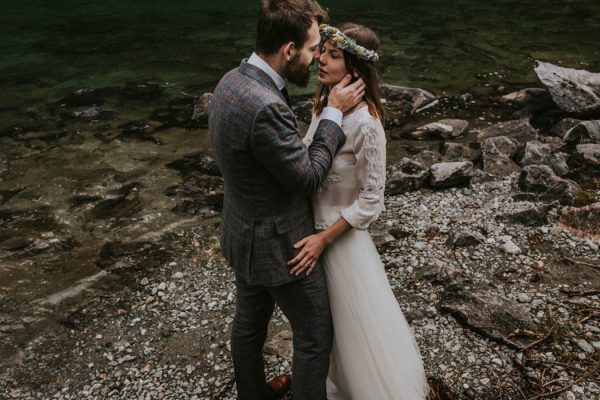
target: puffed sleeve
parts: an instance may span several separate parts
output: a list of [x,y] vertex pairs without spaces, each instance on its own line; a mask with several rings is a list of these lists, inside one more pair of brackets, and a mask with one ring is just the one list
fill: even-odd
[[386,140],[382,126],[377,120],[369,116],[368,118],[362,118],[358,127],[359,131],[354,136],[353,148],[356,159],[356,170],[359,187],[359,195],[350,206],[342,210],[342,217],[354,228],[360,230],[366,230],[371,223],[377,219],[379,215],[384,209],[384,195],[386,172]]

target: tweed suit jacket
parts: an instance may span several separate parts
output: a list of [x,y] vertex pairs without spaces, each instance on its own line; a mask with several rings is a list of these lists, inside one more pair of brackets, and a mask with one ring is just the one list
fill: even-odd
[[224,201],[221,223],[221,246],[224,256],[237,275],[247,283],[268,286],[277,286],[302,278],[290,275],[287,263],[299,252],[292,246],[299,240],[315,232],[310,197],[320,186],[330,168],[335,153],[345,141],[345,134],[335,122],[328,120],[321,121],[311,146],[307,148],[301,140],[297,120],[274,81],[262,70],[244,60],[239,67],[227,73],[221,80],[214,91],[209,108],[209,130],[215,157],[224,178]]

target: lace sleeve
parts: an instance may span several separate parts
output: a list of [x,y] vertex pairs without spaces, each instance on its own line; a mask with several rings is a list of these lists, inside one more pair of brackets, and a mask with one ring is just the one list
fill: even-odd
[[354,228],[360,230],[366,230],[371,223],[378,218],[379,214],[384,210],[385,166],[386,160],[385,146],[386,142],[383,129],[377,120],[368,116],[360,124],[353,146],[356,159],[356,171],[360,190],[358,197],[350,206],[342,211],[342,217]]

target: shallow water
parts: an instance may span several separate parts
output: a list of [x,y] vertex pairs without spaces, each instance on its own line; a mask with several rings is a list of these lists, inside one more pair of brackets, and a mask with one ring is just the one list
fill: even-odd
[[[174,92],[186,91],[195,93],[210,92],[224,71],[234,67],[252,51],[257,1],[225,0],[215,2],[206,0],[156,1],[115,1],[32,0],[27,2],[5,2],[0,18],[0,112],[41,101],[51,101],[68,92],[83,87],[119,86],[128,81],[158,80],[169,85]],[[552,0],[548,1],[510,0],[493,2],[428,0],[416,2],[403,0],[354,1],[322,0],[322,4],[328,7],[333,24],[349,20],[372,26],[382,39],[380,70],[385,81],[424,88],[436,92],[485,92],[489,87],[536,84],[532,68],[535,59],[600,71],[600,3],[592,0]],[[7,123],[8,115],[3,113],[0,123]]]

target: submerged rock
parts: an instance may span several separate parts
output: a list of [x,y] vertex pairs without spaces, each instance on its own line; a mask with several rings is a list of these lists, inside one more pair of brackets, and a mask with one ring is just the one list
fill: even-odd
[[586,114],[600,112],[600,74],[576,69],[560,67],[546,62],[537,61],[537,65],[534,70],[542,83],[546,86],[559,108],[569,113]]

